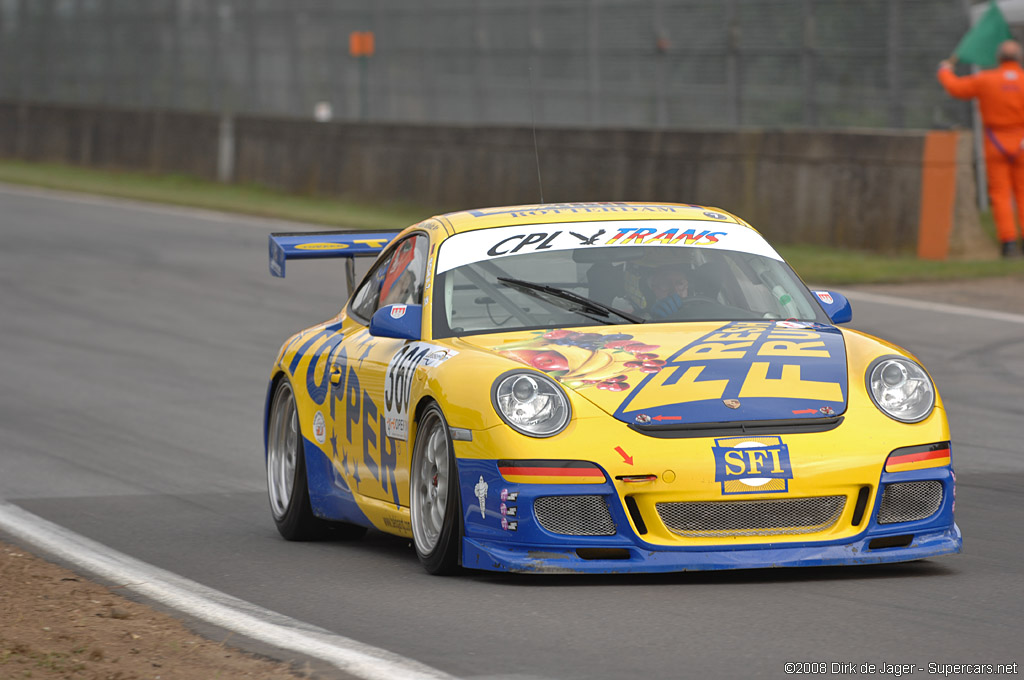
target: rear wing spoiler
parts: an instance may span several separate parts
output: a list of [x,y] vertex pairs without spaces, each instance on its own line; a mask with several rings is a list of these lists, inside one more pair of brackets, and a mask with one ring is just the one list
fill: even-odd
[[286,260],[332,258],[345,258],[350,268],[354,257],[377,256],[397,235],[399,231],[369,231],[345,230],[341,231],[273,233],[269,237],[269,263],[270,273],[276,277],[285,278]]

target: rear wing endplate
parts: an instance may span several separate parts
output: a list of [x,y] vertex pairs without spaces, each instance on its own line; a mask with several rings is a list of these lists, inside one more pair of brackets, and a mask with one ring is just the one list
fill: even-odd
[[363,256],[377,256],[397,235],[399,231],[368,231],[346,230],[344,231],[275,233],[269,236],[269,264],[270,272],[273,276],[284,278],[286,261],[297,259],[346,258],[350,264],[353,258]]

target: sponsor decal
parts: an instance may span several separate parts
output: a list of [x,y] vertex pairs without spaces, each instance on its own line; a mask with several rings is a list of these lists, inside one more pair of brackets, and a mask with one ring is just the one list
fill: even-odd
[[511,209],[506,208],[475,210],[467,211],[475,217],[483,217],[497,215],[509,215],[513,217],[529,217],[556,214],[578,214],[615,212],[620,213],[678,213],[687,212],[701,206],[687,205],[645,204],[636,204],[617,202],[595,202],[591,203],[556,203],[521,206]]
[[393,355],[389,362],[385,373],[384,394],[385,401],[384,408],[385,425],[387,436],[404,441],[408,439],[408,414],[413,375],[418,366],[436,367],[459,353],[457,351],[423,342],[414,342],[403,346]]
[[502,516],[513,517],[517,515],[517,506],[509,506],[504,503],[500,504],[500,511]]
[[[398,455],[398,441],[385,435],[384,413],[360,381],[361,360],[372,349],[372,339],[365,330],[360,332],[367,340],[348,345],[342,343],[343,336],[326,328],[316,332],[300,336],[295,341],[294,354],[288,368],[299,380],[304,375],[306,390],[312,402],[323,409],[314,420],[330,419],[333,425],[330,438],[332,459],[340,460],[346,479],[352,480],[358,492],[360,484],[371,480],[362,476],[362,471],[368,470],[385,494],[399,507],[399,493],[396,481]],[[355,351],[365,347],[363,357],[350,356],[349,350]],[[298,369],[300,362],[307,362],[302,371]],[[322,443],[327,440],[325,427],[324,432]],[[363,456],[357,458],[360,446]],[[331,379],[336,374],[339,380]]]
[[390,313],[391,318],[396,319],[403,317],[406,313],[407,309],[407,305],[403,304],[397,304],[392,307]]
[[510,521],[506,518],[504,516],[501,520],[501,525],[503,530],[508,531],[517,531],[518,521]]
[[600,229],[597,233],[591,236],[585,236],[572,231],[568,231],[571,235],[581,240],[581,245],[588,246],[594,245],[599,237],[605,233],[605,229]]
[[313,422],[313,431],[314,437],[319,444],[324,444],[326,441],[326,429],[325,420],[322,412],[318,411],[315,414]]
[[778,436],[738,437],[716,439],[712,450],[715,460],[716,482],[720,483],[722,495],[758,493],[783,493],[788,491],[788,482],[793,476],[788,447]]
[[395,518],[389,516],[385,516],[382,518],[385,526],[394,529],[396,529],[407,534],[411,534],[412,531],[411,522],[407,520]]
[[502,502],[513,502],[517,501],[518,496],[518,492],[511,492],[507,489],[503,489],[500,493],[500,498]]
[[460,352],[449,348],[438,348],[425,356],[421,363],[426,366],[430,367],[434,367],[455,356]]
[[521,225],[476,230],[454,234],[439,246],[436,273],[442,273],[464,265],[491,259],[522,254],[596,247],[658,246],[663,247],[707,248],[724,247],[731,250],[765,256],[777,260],[782,259],[764,239],[752,229],[730,222],[726,216],[721,216],[726,222],[711,224],[706,220],[629,220]]
[[[488,490],[488,484],[481,475],[478,482],[474,488],[474,493],[479,503],[481,518],[485,518],[486,514],[486,502]],[[504,505],[501,506],[504,510]]]
[[834,300],[830,293],[826,291],[815,291],[816,296],[823,302],[830,305],[834,304]]
[[781,320],[775,322],[776,327],[790,329],[803,329],[812,328],[813,324],[808,324],[803,322],[787,320]]
[[762,420],[788,417],[792,413],[805,417],[820,416],[819,408],[828,406],[841,413],[845,408],[847,377],[843,336],[832,328],[801,329],[777,327],[775,321],[743,321],[725,324],[678,350],[665,352],[667,359],[659,370],[643,377],[640,383],[627,394],[615,413],[615,417],[625,422],[645,422],[637,416],[649,417],[651,422],[670,422],[682,415],[682,422],[728,422],[736,417],[727,400],[741,401],[745,419]]
[[295,245],[295,250],[327,251],[347,249],[349,244],[339,243],[317,242],[319,243],[307,243]]
[[724,220],[728,219],[727,216],[717,212],[705,211],[704,215],[713,219]]

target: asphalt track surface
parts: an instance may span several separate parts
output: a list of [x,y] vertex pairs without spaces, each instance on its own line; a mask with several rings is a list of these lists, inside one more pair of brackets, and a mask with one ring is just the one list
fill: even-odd
[[269,368],[282,341],[292,332],[335,314],[345,297],[343,269],[335,262],[299,263],[280,281],[267,272],[267,233],[301,227],[261,220],[0,187],[0,499],[127,555],[272,611],[397,654],[462,678],[582,678],[783,677],[786,662],[905,664],[942,664],[1023,662],[1021,625],[1024,618],[1024,454],[1019,429],[1024,415],[1024,317],[973,317],[870,300],[855,301],[854,327],[889,339],[917,353],[935,377],[951,417],[958,484],[957,519],[964,533],[964,554],[902,565],[632,576],[523,576],[468,572],[450,579],[424,574],[408,541],[373,532],[361,542],[288,543],[280,539],[270,519],[264,481],[261,417]]

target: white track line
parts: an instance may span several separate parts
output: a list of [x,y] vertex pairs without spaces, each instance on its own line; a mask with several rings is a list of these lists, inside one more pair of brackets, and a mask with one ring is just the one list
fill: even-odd
[[265,609],[127,556],[6,502],[0,501],[0,529],[28,544],[110,582],[124,584],[126,588],[178,611],[243,636],[277,647],[322,660],[351,675],[369,680],[391,680],[395,678],[414,680],[455,680],[453,676],[390,652],[343,637]]
[[842,292],[849,300],[895,306],[952,315],[958,315],[1017,324],[1024,324],[1024,315],[1012,313],[953,305],[858,291]]

